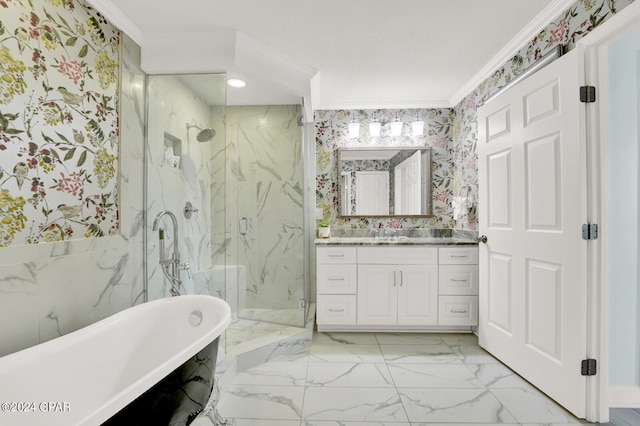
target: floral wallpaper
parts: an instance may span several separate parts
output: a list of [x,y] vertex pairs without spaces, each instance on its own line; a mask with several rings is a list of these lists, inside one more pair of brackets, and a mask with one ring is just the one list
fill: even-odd
[[[477,200],[478,182],[477,159],[477,110],[488,98],[547,53],[559,45],[563,45],[569,50],[575,47],[576,42],[618,12],[633,2],[633,0],[579,0],[556,19],[539,32],[528,44],[515,53],[513,57],[458,104],[454,109],[454,120],[451,153],[452,165],[455,171],[453,191],[456,196],[469,196]],[[459,222],[459,227],[465,229],[476,229],[478,223],[475,206],[463,220]]]
[[[452,128],[454,121],[454,112],[450,109],[405,109],[379,110],[315,110],[316,136],[316,206],[322,209],[324,217],[330,220],[333,226],[348,228],[363,228],[385,226],[399,228],[422,227],[451,228],[455,226],[450,211],[450,198],[452,194],[454,174],[455,169],[451,160]],[[343,147],[374,147],[377,146],[428,146],[432,148],[433,218],[338,218],[338,182],[337,149]],[[379,121],[399,119],[404,122],[402,136],[391,136],[389,125],[383,126],[379,138],[370,138],[368,127],[375,114]],[[410,124],[418,118],[425,121],[423,134],[413,136]],[[356,138],[350,138],[348,132],[348,124],[354,120],[360,123],[360,135]]]
[[0,0],[0,151],[0,247],[112,235],[118,232],[118,169],[119,147],[118,92],[120,35],[116,28],[107,23],[103,17],[80,0]]
[[[540,31],[529,43],[518,50],[509,61],[502,66],[452,109],[375,110],[376,117],[386,116],[393,118],[398,113],[406,123],[418,116],[425,117],[425,135],[415,136],[410,135],[410,124],[405,123],[404,136],[398,139],[386,134],[384,128],[380,138],[372,140],[368,137],[368,125],[374,110],[347,111],[342,110],[316,111],[317,206],[322,208],[325,217],[330,219],[334,226],[352,228],[364,228],[382,225],[397,227],[429,227],[477,230],[478,173],[477,168],[477,109],[493,94],[558,45],[563,45],[569,50],[575,47],[576,42],[634,1],[632,0],[578,0],[560,16]],[[337,188],[338,182],[335,151],[338,147],[369,145],[424,145],[432,147],[433,210],[434,217],[427,219],[396,218],[392,219],[337,219]],[[473,204],[468,214],[456,221],[453,220],[451,202],[454,197],[468,197]],[[361,123],[361,136],[353,140],[348,137],[348,125],[354,119]]]

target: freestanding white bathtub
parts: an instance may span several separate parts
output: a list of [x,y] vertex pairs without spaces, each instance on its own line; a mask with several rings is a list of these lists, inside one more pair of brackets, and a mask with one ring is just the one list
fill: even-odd
[[[211,296],[186,295],[158,300],[135,306],[77,331],[44,343],[0,358],[0,425],[45,425],[50,426],[99,425],[116,415],[123,413],[144,397],[144,393],[150,389],[164,387],[165,378],[172,375],[181,384],[207,387],[210,394],[213,381],[218,338],[230,323],[230,307],[225,301]],[[150,399],[165,406],[171,403],[163,399],[166,395],[161,398],[153,395]],[[200,370],[193,378],[184,375],[187,370]],[[197,363],[197,367],[179,368],[189,361]],[[213,356],[213,366],[202,361]],[[143,414],[148,421],[153,418],[150,412]],[[204,349],[208,349],[209,355],[198,354]]]

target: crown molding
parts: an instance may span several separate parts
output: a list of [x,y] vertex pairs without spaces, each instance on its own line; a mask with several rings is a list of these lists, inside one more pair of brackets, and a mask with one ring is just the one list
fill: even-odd
[[143,31],[136,25],[118,8],[109,0],[86,0],[89,4],[101,14],[113,25],[123,32],[139,45],[142,46],[143,36]]
[[521,48],[525,45],[547,25],[564,12],[576,0],[554,0],[541,12],[507,44],[466,83],[462,87],[449,101],[450,106],[454,107],[460,103],[465,97],[491,76],[493,72],[504,64]]

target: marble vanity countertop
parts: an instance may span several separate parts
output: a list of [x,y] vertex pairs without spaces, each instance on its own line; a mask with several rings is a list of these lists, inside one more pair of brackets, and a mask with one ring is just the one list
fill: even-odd
[[420,238],[399,237],[395,239],[373,238],[355,238],[333,237],[331,238],[316,238],[315,244],[319,246],[360,246],[371,245],[375,246],[390,245],[396,246],[399,245],[478,245],[478,241],[466,238],[444,237]]
[[[358,230],[332,229],[330,238],[315,238],[315,244],[319,246],[357,246],[372,245],[376,246],[387,245],[478,245],[477,232],[473,231],[454,230],[446,229],[399,229],[396,236],[386,237],[380,236],[376,237],[374,230]],[[381,229],[378,233],[382,233]]]

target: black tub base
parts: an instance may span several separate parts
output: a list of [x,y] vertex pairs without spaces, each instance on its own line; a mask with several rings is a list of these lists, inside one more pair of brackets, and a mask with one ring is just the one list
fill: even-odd
[[188,426],[204,408],[210,396],[213,389],[219,338],[217,338],[194,356],[144,393],[104,423],[103,426]]

